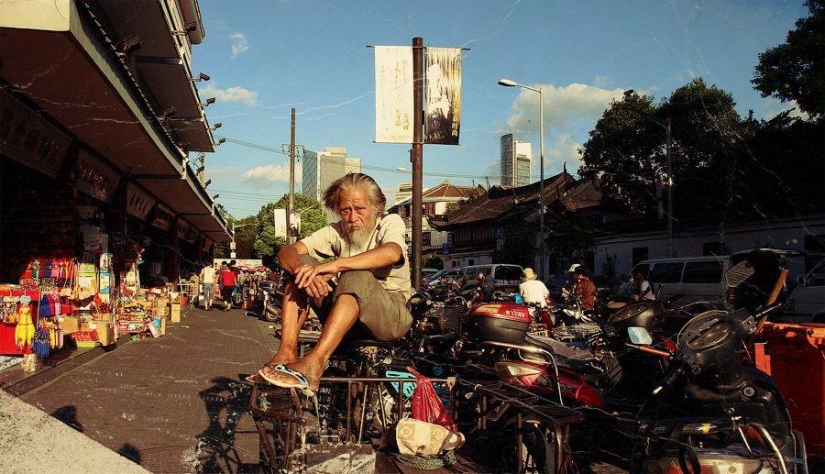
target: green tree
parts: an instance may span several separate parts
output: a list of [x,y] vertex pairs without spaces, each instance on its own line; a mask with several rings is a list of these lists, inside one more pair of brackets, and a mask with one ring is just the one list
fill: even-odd
[[796,101],[800,109],[815,119],[822,118],[825,113],[825,0],[806,0],[806,4],[810,13],[810,17],[799,19],[796,23],[796,29],[788,32],[786,42],[759,54],[759,63],[755,68],[754,77],[751,81],[755,89],[761,93],[763,97],[773,96],[784,102]]
[[[268,204],[262,207],[258,214],[257,219],[259,223],[258,234],[253,246],[260,259],[267,255],[267,260],[275,257],[280,248],[286,245],[286,238],[275,236],[274,209],[287,209],[289,195],[285,195],[277,202]],[[305,237],[326,225],[326,215],[319,202],[302,194],[298,193],[293,196],[294,210],[301,213],[301,226],[299,238]]]
[[699,220],[704,221],[723,218],[735,207],[739,187],[747,185],[747,181],[734,179],[740,155],[745,153],[749,129],[735,111],[735,102],[730,94],[714,86],[708,86],[699,78],[673,92],[670,97],[655,106],[651,97],[632,94],[627,102],[613,102],[598,122],[584,146],[582,154],[584,165],[580,172],[583,177],[599,180],[601,188],[607,195],[606,202],[628,211],[653,217],[658,214],[659,198],[657,192],[667,181],[666,121],[670,118],[672,135],[671,160],[673,187],[673,206],[675,221],[687,224]]

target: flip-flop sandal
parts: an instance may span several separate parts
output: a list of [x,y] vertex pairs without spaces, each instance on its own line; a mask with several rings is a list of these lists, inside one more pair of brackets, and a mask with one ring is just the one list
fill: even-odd
[[294,378],[297,382],[287,382],[269,377],[261,370],[257,372],[262,378],[272,385],[284,388],[295,388],[301,391],[307,397],[314,397],[317,387],[313,388],[311,387],[307,378],[299,371],[289,368],[285,364],[269,365],[270,364],[264,366],[265,368],[269,368],[277,372],[288,375]]

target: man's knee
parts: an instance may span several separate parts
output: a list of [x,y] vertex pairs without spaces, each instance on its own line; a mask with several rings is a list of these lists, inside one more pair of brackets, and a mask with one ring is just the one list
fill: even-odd
[[369,291],[375,278],[370,271],[363,270],[349,271],[342,273],[337,285],[337,294],[351,294],[359,297],[363,295],[365,291]]

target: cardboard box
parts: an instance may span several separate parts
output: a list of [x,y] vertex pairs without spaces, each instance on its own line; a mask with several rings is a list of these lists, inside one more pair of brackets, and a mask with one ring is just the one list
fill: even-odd
[[170,305],[171,311],[171,321],[174,322],[180,322],[181,320],[181,307],[180,303],[173,303]]
[[90,329],[94,329],[97,333],[98,339],[102,346],[107,346],[115,343],[116,340],[114,328],[114,324],[110,322],[106,321],[97,321],[90,324]]
[[60,327],[64,334],[70,334],[76,332],[80,330],[79,323],[79,319],[76,317],[71,317],[67,316],[62,318],[62,320],[59,319]]
[[158,308],[165,308],[169,303],[169,298],[163,297],[164,298],[158,297],[160,298],[156,298],[154,302],[154,306]]

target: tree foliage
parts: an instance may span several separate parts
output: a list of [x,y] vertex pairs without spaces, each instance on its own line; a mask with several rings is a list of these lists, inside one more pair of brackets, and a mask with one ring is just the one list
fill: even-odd
[[669,120],[672,138],[671,157],[673,208],[675,218],[684,223],[727,215],[736,194],[732,173],[736,168],[736,155],[744,151],[749,129],[736,112],[733,97],[728,93],[697,78],[673,92],[671,96],[655,105],[652,97],[632,94],[625,101],[612,103],[597,124],[583,148],[584,167],[579,171],[583,176],[599,179],[610,200],[630,212],[653,218],[659,214],[659,202],[668,183],[666,140]]
[[[675,227],[793,216],[816,212],[822,201],[821,190],[825,185],[825,152],[822,148],[823,121],[809,122],[790,118],[787,113],[768,121],[756,121],[751,117],[741,118],[736,111],[733,96],[696,78],[655,105],[651,97],[631,95],[629,102],[614,102],[599,121],[584,146],[582,176],[599,180],[606,195],[606,204],[613,204],[621,210],[653,218],[658,214],[657,188],[667,184],[666,123],[670,119],[672,134],[673,217]],[[663,191],[661,200],[668,196]]]
[[796,23],[796,29],[788,32],[786,42],[760,54],[752,82],[755,88],[764,97],[773,96],[784,102],[796,101],[800,109],[815,119],[822,118],[825,113],[825,0],[807,0],[806,4],[810,13],[810,17],[799,19]]

